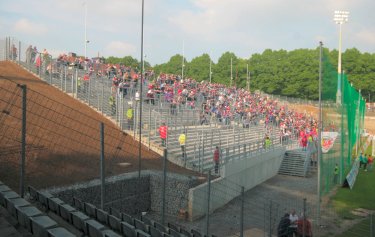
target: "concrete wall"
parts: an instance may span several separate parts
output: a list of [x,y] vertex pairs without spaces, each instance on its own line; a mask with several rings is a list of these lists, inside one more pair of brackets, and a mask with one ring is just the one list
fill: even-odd
[[[198,185],[200,183],[196,177],[179,175],[177,174],[169,173],[167,177],[166,186],[166,193],[165,197],[166,203],[166,208],[165,210],[167,215],[177,216],[180,209],[187,210],[188,206],[188,197],[189,189]],[[162,205],[162,187],[163,183],[162,174],[161,172],[160,175],[151,175],[150,178],[151,204],[151,210],[156,212],[161,213]]]
[[[223,206],[236,197],[240,195],[241,191],[241,186],[243,186],[246,191],[276,175],[280,166],[285,152],[285,148],[281,147],[255,157],[229,162],[222,167],[222,173],[221,177],[216,179],[211,182],[210,203],[210,212],[211,212]],[[207,199],[208,191],[207,182],[189,190],[189,219],[194,220],[205,215],[207,208]]]

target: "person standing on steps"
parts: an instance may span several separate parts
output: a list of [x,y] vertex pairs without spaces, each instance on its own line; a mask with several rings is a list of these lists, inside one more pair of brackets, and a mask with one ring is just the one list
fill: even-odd
[[126,114],[127,118],[128,128],[128,130],[133,130],[133,117],[134,111],[132,107],[129,107]]
[[116,106],[115,99],[113,95],[112,94],[109,98],[109,104],[111,108],[111,114],[113,117],[116,113]]
[[184,130],[179,136],[179,142],[181,147],[182,157],[183,160],[186,160],[186,151],[185,149],[186,135]]
[[163,122],[161,126],[159,128],[159,135],[161,139],[162,145],[164,147],[166,147],[166,142],[168,130],[168,128],[164,122]]

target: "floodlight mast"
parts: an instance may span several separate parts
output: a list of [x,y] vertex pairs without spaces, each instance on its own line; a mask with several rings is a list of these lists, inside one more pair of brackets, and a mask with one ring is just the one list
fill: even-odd
[[334,14],[334,19],[335,23],[339,25],[339,44],[338,63],[338,74],[337,89],[336,100],[336,104],[341,104],[341,80],[342,68],[341,64],[342,44],[342,25],[347,22],[348,22],[349,12],[347,11],[335,11]]
[[87,3],[85,2],[83,3],[84,7],[84,39],[85,37],[84,42],[84,55],[86,61],[87,55],[87,42],[88,44],[87,36]]

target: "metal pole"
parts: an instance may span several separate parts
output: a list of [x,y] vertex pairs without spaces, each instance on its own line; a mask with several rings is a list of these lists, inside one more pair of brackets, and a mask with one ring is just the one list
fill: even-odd
[[232,71],[232,63],[233,61],[231,56],[231,59],[230,72],[230,88],[232,85],[233,76]]
[[18,57],[18,64],[20,64],[21,60],[21,41],[19,41]]
[[207,188],[207,205],[206,222],[206,236],[209,236],[209,221],[210,205],[210,195],[211,183],[210,185],[211,181],[211,171],[210,169],[207,175],[207,183],[208,181]]
[[67,69],[65,66],[64,80],[64,90],[62,91],[66,92],[66,88],[67,78]]
[[104,142],[104,124],[102,121],[100,124],[101,148],[101,160],[100,164],[101,182],[101,209],[105,210],[104,209],[105,187],[105,162],[104,147],[105,149]]
[[75,75],[74,70],[72,70],[72,74],[71,79],[72,80],[71,83],[71,91],[73,98],[74,96],[74,73]]
[[[142,143],[141,145],[142,127],[142,113],[143,93],[143,80],[144,78],[143,67],[141,67],[141,72],[140,91],[140,101],[139,120],[139,141],[138,160],[138,177],[140,181],[141,171],[141,149]],[[143,65],[143,61],[144,59],[143,55],[144,55],[143,49],[144,41],[144,0],[142,0],[142,10],[141,29],[141,65]]]
[[26,149],[26,117],[27,113],[26,109],[27,103],[27,97],[26,99],[27,93],[27,85],[20,85],[20,86],[22,90],[22,129],[21,136],[22,134],[21,153],[21,162],[20,181],[20,194],[23,199],[24,195],[24,189],[25,173],[25,169]]
[[339,44],[338,61],[338,84],[337,91],[336,102],[337,104],[341,102],[341,94],[340,87],[341,81],[340,79],[342,71],[341,68],[341,59],[342,37],[342,25],[340,22],[339,27]]
[[101,96],[101,111],[103,115],[103,109],[104,109],[103,105],[104,99],[104,78],[105,77],[101,76],[102,85]]
[[[84,34],[85,39],[83,40],[85,40],[84,45],[85,61],[87,57],[87,42],[88,44],[87,37],[87,4],[88,3],[84,2],[84,8],[85,6],[84,11],[84,32],[85,36]],[[86,65],[85,68],[86,70]]]
[[163,179],[162,196],[162,211],[161,224],[164,225],[165,223],[165,205],[166,199],[165,201],[166,189],[166,183],[167,175],[166,177],[167,171],[167,149],[164,149],[163,167]]
[[210,57],[209,74],[210,72],[209,77],[209,81],[211,84],[212,80],[212,61]]
[[247,76],[246,74],[247,80],[247,90],[248,92],[250,88],[249,85],[249,76],[248,63],[247,65]]
[[90,102],[91,88],[91,80],[89,77],[88,84],[89,82],[88,95],[87,93],[88,104],[90,107]]
[[8,46],[8,37],[6,37],[5,42],[5,60],[8,60],[8,51],[9,53]]
[[149,115],[148,130],[148,139],[149,137],[148,144],[148,148],[150,151],[150,147],[151,137],[150,139],[151,133],[151,105],[149,108]]
[[272,217],[272,200],[270,200],[269,216],[269,237],[272,237],[272,219],[271,221]]
[[306,235],[305,231],[306,232],[305,224],[306,216],[306,198],[304,198],[303,201],[303,220],[302,225],[303,223],[302,227],[303,227],[302,229],[303,237],[307,236]]
[[243,237],[244,235],[244,207],[244,199],[245,201],[244,194],[244,187],[241,187],[241,205],[240,222],[240,237]]
[[181,76],[181,80],[183,80],[184,76],[184,65],[185,67],[184,62],[184,39],[183,41],[182,56],[182,69],[181,74],[182,72]]
[[370,235],[371,237],[375,237],[375,232],[374,219],[374,215],[372,212],[370,215]]
[[49,74],[50,78],[50,85],[52,85],[52,80],[53,66],[53,59],[51,54],[51,59],[50,64],[51,62],[50,66],[51,65]]
[[318,157],[317,162],[318,174],[317,195],[317,221],[318,227],[320,224],[320,207],[321,187],[321,163],[322,155],[321,146],[321,142],[322,136],[321,138],[322,126],[322,100],[321,96],[322,88],[322,51],[323,43],[319,42],[320,47],[319,52],[320,50],[319,65],[319,111],[318,132]]
[[[358,114],[355,115],[358,119],[357,131],[356,138],[356,156],[358,156],[358,145],[360,150],[360,145],[359,147],[360,141],[360,131],[359,131],[361,126],[360,125],[361,121],[359,120],[360,106],[361,90],[362,89],[359,89],[358,98],[358,105],[357,103],[358,110]],[[356,112],[357,113],[357,110]]]
[[75,90],[76,94],[75,92],[75,98],[78,98],[78,69],[76,69],[75,72]]

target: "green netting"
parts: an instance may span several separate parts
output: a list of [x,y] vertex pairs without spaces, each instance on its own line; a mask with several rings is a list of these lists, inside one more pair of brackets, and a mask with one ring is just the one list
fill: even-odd
[[[339,178],[336,183],[342,183],[351,167],[353,159],[357,156],[356,151],[360,149],[360,144],[356,143],[360,141],[359,135],[364,125],[365,102],[359,92],[352,86],[348,80],[347,75],[338,73],[336,68],[329,61],[327,57],[323,57],[322,93],[322,120],[323,132],[338,135],[331,149],[327,152],[322,154],[320,185],[322,194],[326,194],[335,186],[334,171],[336,164],[339,166]],[[337,90],[340,85],[340,91]]]

